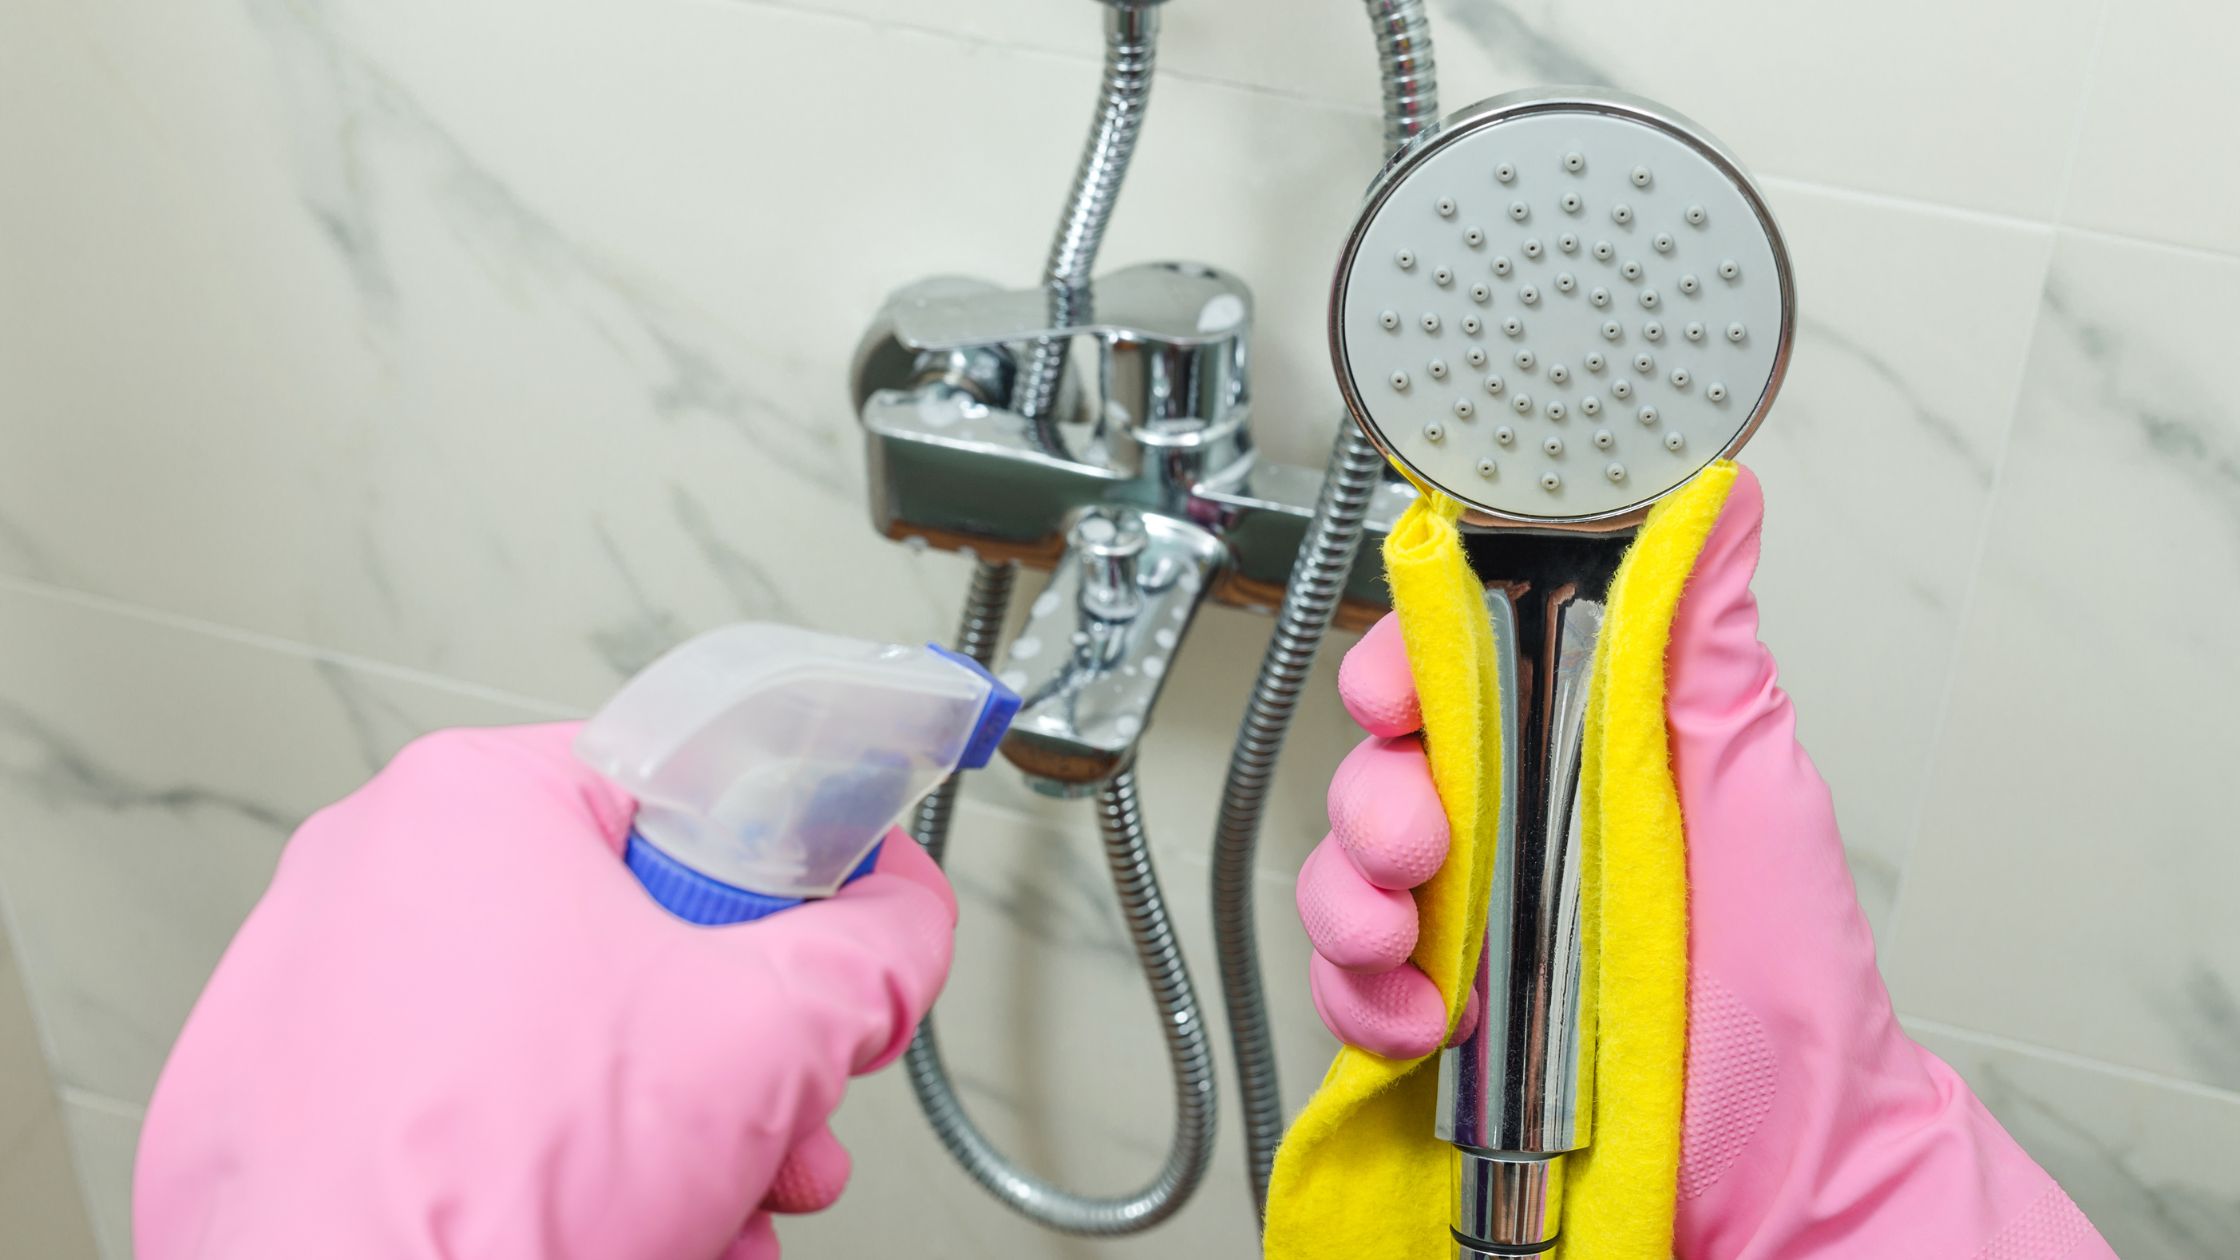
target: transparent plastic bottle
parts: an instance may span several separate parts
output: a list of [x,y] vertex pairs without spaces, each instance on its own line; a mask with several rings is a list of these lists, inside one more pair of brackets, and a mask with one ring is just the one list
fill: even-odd
[[703,634],[670,651],[629,681],[583,729],[575,744],[578,756],[640,802],[625,861],[656,900],[681,918],[704,925],[745,921],[833,892],[870,869],[884,834],[952,771],[985,766],[1019,707],[1019,699],[972,660],[942,648],[876,644],[785,626],[749,622]]

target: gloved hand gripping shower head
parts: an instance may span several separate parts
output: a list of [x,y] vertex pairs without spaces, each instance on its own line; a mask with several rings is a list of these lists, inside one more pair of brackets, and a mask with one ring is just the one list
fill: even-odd
[[1582,1006],[1578,783],[1588,680],[1608,582],[1626,540],[1656,502],[1744,444],[1769,410],[1790,358],[1795,302],[1786,249],[1764,198],[1736,160],[1697,126],[1656,104],[1607,91],[1511,93],[1462,110],[1396,153],[1374,182],[1338,264],[1329,316],[1334,362],[1348,408],[1369,439],[1414,482],[1460,501],[1496,627],[1505,731],[1501,826],[1479,973],[1480,1021],[1442,1061],[1437,1133],[1455,1145],[1453,1230],[1458,1260],[1538,1254],[1556,1246],[1566,1155],[1589,1145],[1596,1015]]

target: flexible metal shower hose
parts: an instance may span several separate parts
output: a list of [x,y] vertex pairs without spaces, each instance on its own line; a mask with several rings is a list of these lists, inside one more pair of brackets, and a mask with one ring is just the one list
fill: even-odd
[[[1155,874],[1131,769],[1101,787],[1096,806],[1104,850],[1129,935],[1154,999],[1175,1085],[1175,1130],[1170,1150],[1152,1180],[1135,1193],[1106,1197],[1070,1193],[1024,1171],[993,1145],[966,1114],[941,1057],[933,1018],[922,1021],[905,1056],[907,1076],[926,1116],[944,1146],[970,1176],[1010,1208],[1048,1227],[1077,1235],[1118,1235],[1150,1228],[1175,1213],[1200,1183],[1211,1157],[1217,1117],[1212,1059],[1199,1006]],[[1106,56],[1096,118],[1044,273],[1053,328],[1074,322],[1136,140],[1149,94],[1157,28],[1157,8],[1116,3],[1108,11]],[[1014,566],[980,562],[968,587],[956,648],[986,665],[995,657],[1013,584]],[[1059,450],[1053,419],[1065,371],[1068,338],[1037,341],[1018,377],[1012,403],[1048,449]],[[920,805],[915,833],[938,863],[944,857],[957,786],[952,778]]]
[[[1219,968],[1245,1121],[1246,1158],[1256,1209],[1264,1212],[1270,1174],[1285,1122],[1258,958],[1253,897],[1257,847],[1272,776],[1304,687],[1356,556],[1369,503],[1385,461],[1349,419],[1337,435],[1306,537],[1289,577],[1284,600],[1241,724],[1219,807],[1212,864],[1212,903]],[[1422,0],[1367,0],[1379,47],[1387,150],[1395,150],[1436,121],[1438,107],[1433,50]]]

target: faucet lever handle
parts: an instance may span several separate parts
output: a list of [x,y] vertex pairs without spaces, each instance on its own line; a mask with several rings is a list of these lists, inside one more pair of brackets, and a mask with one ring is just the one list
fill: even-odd
[[913,349],[935,351],[1090,334],[1108,342],[1156,342],[1183,348],[1241,340],[1250,332],[1252,294],[1240,278],[1208,265],[1177,262],[1150,262],[1125,268],[1095,280],[1077,307],[1083,317],[1075,322],[1053,322],[1051,296],[1047,287],[976,294],[945,293],[903,296],[890,311],[896,338]]

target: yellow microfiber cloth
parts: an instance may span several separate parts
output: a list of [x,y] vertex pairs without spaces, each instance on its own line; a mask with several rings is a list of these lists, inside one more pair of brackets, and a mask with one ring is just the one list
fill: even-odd
[[[1619,568],[1610,593],[1590,697],[1582,790],[1588,989],[1598,1022],[1590,1146],[1568,1160],[1559,1255],[1570,1260],[1669,1260],[1677,1182],[1686,1032],[1686,885],[1681,813],[1669,765],[1664,717],[1665,649],[1678,599],[1734,481],[1735,465],[1722,461],[1655,506]],[[1462,553],[1458,504],[1427,487],[1389,535],[1384,554],[1400,629],[1423,708],[1426,747],[1453,838],[1447,863],[1416,894],[1421,925],[1414,959],[1444,994],[1451,1029],[1479,960],[1496,836],[1501,760],[1495,648],[1481,584]],[[1270,1260],[1446,1260],[1450,1256],[1449,1147],[1435,1136],[1436,1055],[1401,1062],[1349,1047],[1341,1051],[1277,1154],[1267,1208],[1263,1250]]]

